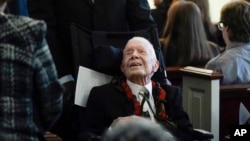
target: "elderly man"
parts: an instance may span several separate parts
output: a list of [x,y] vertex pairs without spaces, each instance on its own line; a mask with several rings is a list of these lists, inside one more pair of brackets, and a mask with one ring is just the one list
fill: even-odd
[[124,120],[129,120],[131,116],[137,115],[138,116],[143,116],[149,118],[154,122],[158,122],[162,125],[175,136],[185,141],[192,140],[192,125],[189,121],[187,114],[183,111],[182,104],[182,98],[180,90],[176,87],[165,85],[160,86],[160,84],[151,80],[151,78],[157,70],[159,66],[159,62],[156,58],[153,46],[149,41],[141,37],[134,37],[128,41],[123,51],[123,58],[121,66],[121,69],[125,76],[125,78],[116,82],[96,87],[91,90],[87,104],[86,113],[85,132],[91,133],[97,135],[102,135],[106,129],[111,128],[117,121]]

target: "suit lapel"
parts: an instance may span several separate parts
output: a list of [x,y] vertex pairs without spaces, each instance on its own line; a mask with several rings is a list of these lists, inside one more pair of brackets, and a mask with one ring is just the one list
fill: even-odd
[[129,101],[127,97],[125,92],[121,86],[120,85],[116,87],[117,91],[122,95],[123,99],[122,103],[123,102],[122,106],[123,104],[123,109],[125,113],[123,114],[127,115],[131,115],[134,114],[134,106],[133,102]]
[[124,110],[126,115],[133,115],[134,113],[134,106],[133,102],[126,100],[124,100],[124,102],[123,106],[124,104],[123,108]]
[[157,94],[157,89],[155,88],[152,89],[152,94],[154,101],[155,102],[156,102]]

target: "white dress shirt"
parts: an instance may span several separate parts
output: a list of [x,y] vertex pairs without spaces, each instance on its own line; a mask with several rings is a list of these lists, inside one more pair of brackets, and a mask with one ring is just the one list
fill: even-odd
[[144,112],[148,111],[150,115],[152,121],[155,121],[154,115],[153,112],[154,112],[154,114],[156,110],[155,107],[154,100],[152,94],[152,84],[151,82],[148,84],[144,86],[139,85],[132,82],[128,80],[127,79],[127,83],[130,88],[132,92],[136,97],[139,102],[141,103],[143,98],[143,96],[139,95],[140,90],[144,87],[148,90],[149,94],[149,102],[153,110],[153,111],[152,111],[149,107],[148,103],[146,102],[144,103],[143,108],[143,112]]

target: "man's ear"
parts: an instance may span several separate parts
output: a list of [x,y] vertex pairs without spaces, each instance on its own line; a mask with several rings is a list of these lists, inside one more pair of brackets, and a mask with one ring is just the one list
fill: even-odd
[[159,66],[159,61],[157,60],[153,66],[153,71],[156,72],[158,70]]
[[124,67],[123,62],[120,66],[120,70],[124,73]]
[[224,26],[225,30],[222,34],[223,35],[223,39],[226,44],[228,44],[230,41],[229,37],[231,33],[231,29],[227,26]]

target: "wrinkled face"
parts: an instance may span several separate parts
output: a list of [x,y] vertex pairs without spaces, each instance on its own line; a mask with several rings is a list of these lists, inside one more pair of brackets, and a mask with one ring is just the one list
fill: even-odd
[[154,51],[153,47],[144,40],[138,39],[133,39],[128,42],[123,51],[123,58],[121,68],[122,71],[128,79],[132,79],[134,77],[150,77],[150,79],[154,72],[156,72],[159,66],[159,63],[154,55]]

